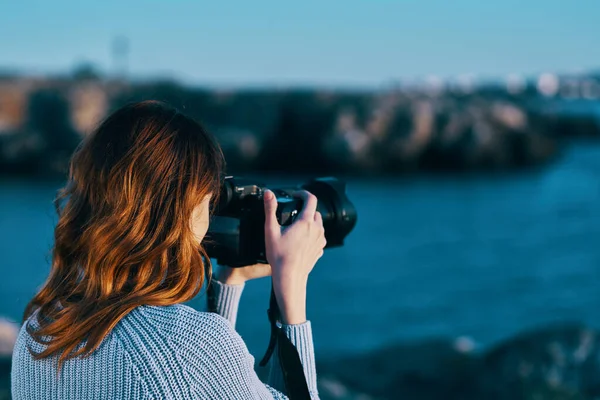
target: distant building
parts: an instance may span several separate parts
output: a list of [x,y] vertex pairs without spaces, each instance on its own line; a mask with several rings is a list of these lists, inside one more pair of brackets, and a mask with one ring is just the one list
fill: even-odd
[[544,73],[539,76],[537,83],[537,88],[539,93],[545,96],[550,97],[554,96],[558,93],[560,86],[560,82],[558,77],[554,74],[548,73]]

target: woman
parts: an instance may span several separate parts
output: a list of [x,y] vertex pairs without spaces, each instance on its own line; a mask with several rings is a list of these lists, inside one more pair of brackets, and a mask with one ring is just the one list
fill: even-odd
[[[26,308],[23,325],[14,350],[12,369],[12,395],[14,399],[261,399],[284,398],[282,374],[278,362],[272,361],[267,385],[260,382],[253,368],[254,360],[234,328],[238,303],[246,280],[272,274],[274,290],[281,310],[282,328],[298,351],[312,397],[318,398],[311,328],[305,312],[307,278],[326,245],[321,216],[316,210],[316,197],[306,192],[298,192],[305,205],[296,223],[282,230],[275,216],[277,203],[271,191],[264,194],[267,265],[224,270],[216,279],[211,279],[211,268],[201,242],[208,229],[209,207],[219,193],[222,154],[217,144],[198,123],[159,102],[144,102],[124,107],[107,118],[92,135],[85,139],[72,158],[68,182],[55,201],[59,218],[56,228],[50,277]],[[216,294],[217,313],[199,312],[183,304],[199,293],[206,278]]]

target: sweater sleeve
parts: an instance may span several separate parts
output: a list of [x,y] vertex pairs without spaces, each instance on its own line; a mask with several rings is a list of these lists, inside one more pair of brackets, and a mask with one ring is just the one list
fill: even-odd
[[181,340],[178,349],[178,356],[186,369],[186,374],[192,399],[238,399],[242,400],[259,399],[271,400],[288,399],[285,395],[260,381],[254,369],[254,360],[242,339],[227,320],[214,313],[202,315],[198,322],[198,337]]
[[213,302],[214,309],[209,311],[215,312],[229,321],[234,328],[236,323],[238,309],[241,296],[245,286],[244,284],[234,285],[225,284],[213,278],[210,283],[213,298],[208,301]]
[[[210,314],[203,318],[202,324],[205,334],[201,343],[195,343],[191,341],[187,344],[181,343],[186,348],[180,348],[180,354],[187,367],[193,398],[244,399],[287,399],[286,394],[268,384],[261,382],[254,369],[255,359],[249,352],[242,338],[225,319],[215,314]],[[309,388],[313,399],[318,399],[316,387],[309,384]],[[310,325],[306,325],[304,329],[310,329]]]
[[[282,329],[291,342],[297,348],[304,371],[310,393],[313,399],[318,399],[316,372],[314,349],[311,325],[310,320],[304,323],[295,325],[289,325],[283,324]],[[214,297],[213,301],[215,308],[213,311],[230,321],[231,325],[235,328],[235,325],[239,303],[244,285],[231,285],[225,284],[213,279],[211,283]],[[269,387],[284,393],[285,387],[282,371],[276,351],[271,356],[268,380]]]

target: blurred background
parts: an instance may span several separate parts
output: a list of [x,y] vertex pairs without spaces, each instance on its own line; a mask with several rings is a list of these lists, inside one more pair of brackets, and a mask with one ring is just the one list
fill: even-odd
[[[297,184],[317,176],[337,175],[348,182],[348,194],[358,210],[359,222],[342,248],[328,250],[310,277],[308,313],[313,325],[322,399],[591,399],[600,397],[600,281],[600,56],[598,50],[600,3],[596,1],[428,1],[394,0],[289,3],[273,2],[127,1],[80,2],[56,0],[0,3],[0,307],[1,394],[8,398],[11,344],[26,304],[47,277],[56,216],[51,202],[65,180],[69,157],[76,146],[110,111],[132,100],[157,99],[170,103],[201,122],[217,136],[225,152],[229,172],[273,184]],[[269,281],[248,283],[241,304],[237,329],[259,360],[269,340],[267,313]],[[201,295],[190,304],[202,310],[206,299]]]

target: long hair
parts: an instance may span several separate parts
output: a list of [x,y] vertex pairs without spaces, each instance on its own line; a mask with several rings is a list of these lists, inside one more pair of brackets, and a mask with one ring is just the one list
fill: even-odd
[[194,208],[210,193],[214,202],[218,196],[221,171],[224,163],[222,153],[217,143],[198,123],[160,102],[146,101],[125,106],[112,114],[89,136],[81,142],[71,159],[68,182],[58,193],[54,203],[59,218],[55,230],[51,270],[47,281],[26,307],[24,321],[35,313],[37,327],[29,322],[26,329],[35,341],[46,346],[43,351],[36,353],[29,349],[37,360],[59,354],[59,368],[66,359],[91,354],[121,319],[139,305],[169,305],[187,301],[198,294],[210,269],[209,258],[192,233],[191,219]]

